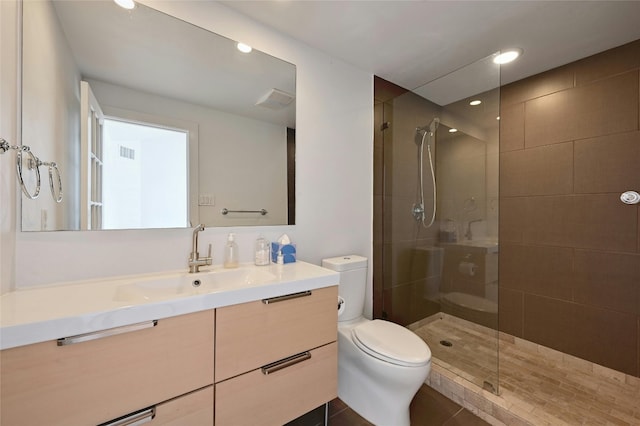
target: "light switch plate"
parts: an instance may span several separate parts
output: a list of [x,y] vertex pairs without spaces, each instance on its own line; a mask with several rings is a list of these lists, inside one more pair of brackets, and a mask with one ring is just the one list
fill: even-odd
[[213,194],[200,194],[199,197],[199,205],[202,206],[211,206],[215,205],[215,198]]

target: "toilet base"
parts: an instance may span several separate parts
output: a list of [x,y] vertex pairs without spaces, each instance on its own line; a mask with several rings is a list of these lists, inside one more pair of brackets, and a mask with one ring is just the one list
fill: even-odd
[[361,351],[351,339],[351,329],[367,319],[346,325],[339,324],[338,329],[338,397],[357,413],[368,421],[379,426],[410,426],[409,406],[414,396],[426,379],[430,370],[430,363],[420,367],[407,367],[395,365],[377,359]]

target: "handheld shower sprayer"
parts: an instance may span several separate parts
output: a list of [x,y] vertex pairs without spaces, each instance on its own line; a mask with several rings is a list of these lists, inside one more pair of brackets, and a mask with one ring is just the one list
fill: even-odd
[[433,137],[440,123],[440,119],[438,117],[434,117],[431,122],[427,125],[420,127],[416,127],[416,135],[423,135],[418,139],[418,143],[424,142],[424,136],[428,135]]
[[430,133],[434,134],[436,131],[440,123],[440,119],[438,117],[434,117],[430,124],[429,125],[429,129]]
[[[419,184],[419,201],[414,204],[412,208],[412,214],[416,221],[420,221],[427,229],[434,224],[436,212],[436,185],[433,161],[430,144],[440,123],[439,117],[434,117],[430,123],[426,126],[416,128],[416,143],[419,147],[418,160]],[[425,221],[424,192],[423,165],[423,153],[424,143],[428,136],[427,147],[433,187],[433,205],[430,223],[426,226]]]

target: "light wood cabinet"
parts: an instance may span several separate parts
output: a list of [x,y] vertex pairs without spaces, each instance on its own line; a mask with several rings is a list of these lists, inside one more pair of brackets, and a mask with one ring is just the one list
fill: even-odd
[[98,424],[213,384],[214,332],[214,311],[210,310],[161,320],[151,327],[83,342],[59,346],[57,340],[4,350],[0,353],[1,379],[1,416],[3,425],[62,425],[66,426]]
[[260,419],[260,425],[281,425],[337,397],[337,287],[329,287],[310,292],[299,293],[278,298],[241,304],[218,309],[216,313],[216,355],[215,376],[216,426],[236,426],[256,424],[256,419]]
[[337,286],[325,288],[205,311],[94,333],[3,350],[0,354],[0,421],[2,426],[45,425],[83,426],[142,419],[150,425],[175,426],[182,425],[199,426],[281,425],[337,397]]
[[215,412],[217,426],[232,425],[236,426],[249,425],[282,425],[335,398],[337,393],[337,343],[334,342],[310,351],[310,358],[268,375],[264,374],[260,368],[234,378],[216,384]]
[[147,424],[150,426],[210,426],[214,424],[214,392],[213,385],[207,387],[163,403],[158,405],[155,410],[155,415],[152,421]]

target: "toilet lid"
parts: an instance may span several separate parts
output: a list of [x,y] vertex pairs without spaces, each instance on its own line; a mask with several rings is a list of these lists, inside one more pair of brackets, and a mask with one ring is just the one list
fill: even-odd
[[426,365],[431,360],[431,351],[425,342],[412,332],[405,328],[389,321],[379,320],[368,321],[356,327],[352,331],[353,341],[359,348],[370,355],[383,361],[402,366],[408,366],[413,367]]

